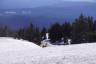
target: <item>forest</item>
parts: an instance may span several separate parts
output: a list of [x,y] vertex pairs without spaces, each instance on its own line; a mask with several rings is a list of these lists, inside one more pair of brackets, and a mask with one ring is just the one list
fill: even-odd
[[51,42],[55,42],[58,41],[58,42],[62,40],[62,38],[65,43],[68,38],[72,39],[72,44],[88,43],[96,42],[96,20],[94,20],[92,16],[85,16],[82,14],[72,22],[66,22],[66,20],[63,24],[59,24],[59,22],[55,23],[49,26],[51,27],[47,28],[43,27],[41,30],[38,26],[35,26],[31,23],[28,27],[24,28],[21,28],[17,30],[13,30],[6,26],[1,26],[0,29],[0,37],[11,37],[19,39],[23,39],[28,41],[33,42],[38,45],[40,45],[42,40],[46,39],[45,35],[47,34],[45,33],[49,33],[49,38]]

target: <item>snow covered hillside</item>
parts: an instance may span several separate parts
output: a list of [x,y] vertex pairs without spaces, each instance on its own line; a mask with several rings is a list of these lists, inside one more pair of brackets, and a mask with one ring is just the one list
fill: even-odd
[[74,45],[58,46],[54,46],[43,48],[40,47],[32,43],[26,41],[13,39],[11,38],[0,38],[0,64],[96,64],[96,43],[88,44],[82,44]]

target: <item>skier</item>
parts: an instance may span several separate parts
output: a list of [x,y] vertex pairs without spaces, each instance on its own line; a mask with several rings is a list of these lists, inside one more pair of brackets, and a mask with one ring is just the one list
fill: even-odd
[[71,39],[67,39],[68,46],[69,45],[71,44]]

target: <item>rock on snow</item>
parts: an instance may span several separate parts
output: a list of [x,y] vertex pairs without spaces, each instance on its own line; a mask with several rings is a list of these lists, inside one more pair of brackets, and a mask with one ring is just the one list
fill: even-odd
[[59,46],[54,46],[43,48],[40,47],[30,42],[29,42],[22,40],[18,40],[10,38],[0,38],[0,64],[96,64],[96,43],[86,44],[71,45]]

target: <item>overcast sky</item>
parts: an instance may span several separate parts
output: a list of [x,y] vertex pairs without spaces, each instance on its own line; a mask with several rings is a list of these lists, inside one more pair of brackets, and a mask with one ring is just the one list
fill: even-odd
[[0,0],[0,8],[13,8],[26,7],[35,7],[47,5],[58,3],[64,1],[75,1],[73,2],[78,1],[81,2],[79,1],[92,2],[96,2],[96,0]]

